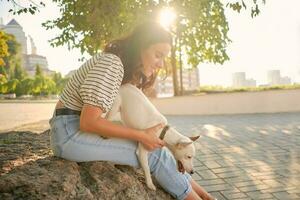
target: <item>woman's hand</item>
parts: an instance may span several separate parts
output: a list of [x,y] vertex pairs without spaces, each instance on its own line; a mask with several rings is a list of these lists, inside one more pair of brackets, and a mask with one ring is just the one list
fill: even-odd
[[144,130],[143,133],[145,133],[145,137],[144,138],[141,142],[148,151],[152,151],[156,149],[156,148],[160,148],[164,146],[165,144],[165,142],[157,137],[156,133],[161,129],[162,129],[164,125],[163,124],[159,124],[157,125]]

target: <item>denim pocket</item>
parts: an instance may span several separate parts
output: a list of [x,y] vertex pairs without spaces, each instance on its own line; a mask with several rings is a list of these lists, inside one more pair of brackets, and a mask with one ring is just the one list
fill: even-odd
[[54,116],[49,120],[50,126],[50,143],[51,149],[52,149],[55,156],[60,156],[61,154],[61,147],[63,143],[67,141],[67,137],[65,127],[64,125],[62,116]]
[[68,116],[64,116],[64,123],[67,135],[69,138],[76,134],[80,129],[80,117],[77,115],[66,115]]

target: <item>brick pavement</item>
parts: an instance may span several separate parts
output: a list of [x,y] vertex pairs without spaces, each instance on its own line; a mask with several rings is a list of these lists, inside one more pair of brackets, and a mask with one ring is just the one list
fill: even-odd
[[300,200],[300,113],[277,113],[275,114],[256,114],[234,115],[200,116],[167,116],[170,124],[174,126],[182,133],[189,135],[200,133],[202,136],[197,143],[197,155],[194,163],[196,172],[193,176],[196,181],[220,200],[256,200],[260,199],[267,200],[272,199],[277,200]]

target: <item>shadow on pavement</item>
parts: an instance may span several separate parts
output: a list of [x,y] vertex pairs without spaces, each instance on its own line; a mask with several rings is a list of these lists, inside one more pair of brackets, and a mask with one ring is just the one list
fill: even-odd
[[213,194],[219,199],[254,199],[300,199],[300,113],[278,113],[274,114],[256,114],[234,115],[198,116],[168,116],[169,123],[177,128],[181,133],[189,135],[201,134],[203,136],[198,140],[197,149],[197,159],[194,164],[195,164],[196,173],[194,177],[204,188]]

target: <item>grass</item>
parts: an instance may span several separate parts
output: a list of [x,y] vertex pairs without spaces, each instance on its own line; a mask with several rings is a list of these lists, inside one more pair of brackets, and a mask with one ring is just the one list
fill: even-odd
[[300,89],[300,84],[295,84],[291,85],[282,85],[268,86],[250,87],[246,87],[234,88],[230,87],[214,86],[203,86],[199,87],[199,89],[195,91],[193,91],[193,94],[202,93],[209,93],[207,94],[214,93],[224,93],[243,92],[255,92],[273,90],[285,90],[296,89]]

